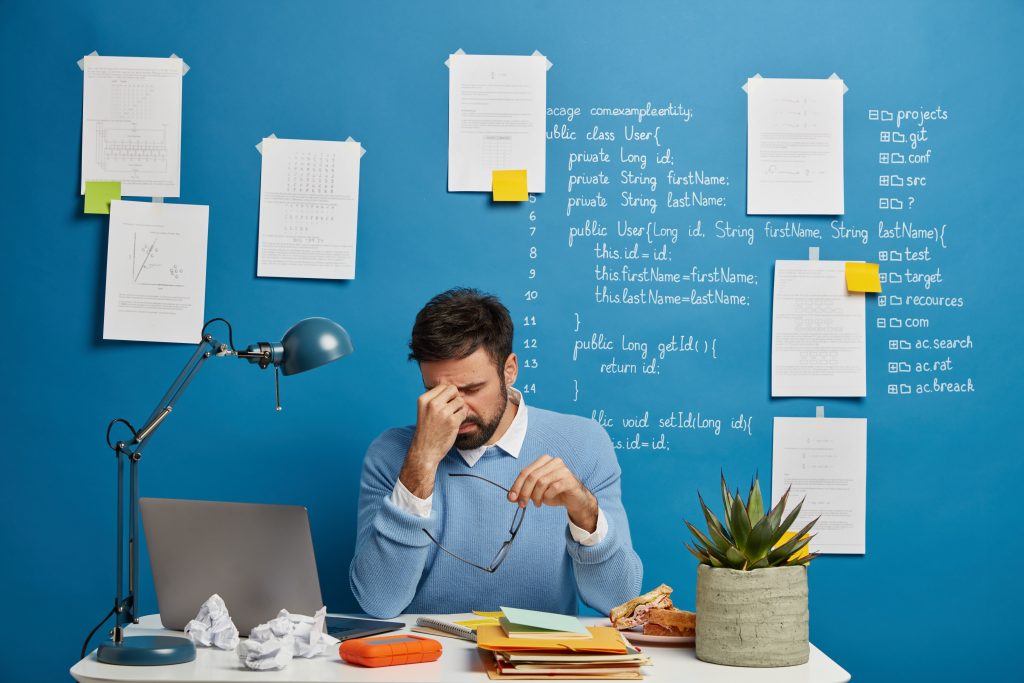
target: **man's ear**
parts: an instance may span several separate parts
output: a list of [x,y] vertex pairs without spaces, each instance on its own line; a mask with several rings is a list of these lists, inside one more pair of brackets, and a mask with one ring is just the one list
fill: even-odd
[[518,363],[516,353],[511,353],[507,358],[504,364],[503,373],[506,386],[514,385],[518,375]]

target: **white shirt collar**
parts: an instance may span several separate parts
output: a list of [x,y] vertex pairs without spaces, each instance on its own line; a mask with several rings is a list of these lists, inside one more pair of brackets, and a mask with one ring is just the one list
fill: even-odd
[[510,398],[518,407],[515,417],[505,432],[494,444],[484,445],[474,449],[456,449],[469,467],[473,467],[488,448],[497,447],[514,458],[518,458],[526,435],[528,420],[526,404],[521,393],[513,387],[509,387]]

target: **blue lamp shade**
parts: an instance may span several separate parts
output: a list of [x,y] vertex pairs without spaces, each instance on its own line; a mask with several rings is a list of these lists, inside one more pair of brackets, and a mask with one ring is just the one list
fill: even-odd
[[312,317],[300,321],[294,325],[285,333],[281,342],[283,356],[280,365],[282,373],[287,376],[313,369],[338,359],[353,352],[353,346],[349,335],[345,329],[332,320],[321,317]]

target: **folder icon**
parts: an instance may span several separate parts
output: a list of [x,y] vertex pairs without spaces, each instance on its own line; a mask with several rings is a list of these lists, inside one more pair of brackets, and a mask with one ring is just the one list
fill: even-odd
[[906,137],[904,133],[898,132],[892,132],[892,142],[902,143],[906,141]]
[[911,367],[909,363],[901,361],[899,364],[899,371],[907,373],[911,372]]
[[893,317],[889,319],[889,328],[902,328],[902,319]]
[[903,339],[899,340],[900,350],[910,350],[911,348],[911,342],[907,340],[901,340]]
[[889,305],[896,306],[903,305],[902,296],[893,295],[889,297]]
[[903,282],[901,273],[892,272],[888,273],[888,283],[895,284],[900,284]]
[[910,385],[904,384],[900,384],[900,394],[909,394],[911,393],[911,389]]
[[902,176],[896,175],[891,175],[889,182],[890,186],[896,187],[900,187],[904,186],[904,181]]
[[886,110],[881,110],[880,115],[880,121],[893,121],[893,113]]
[[902,261],[902,252],[895,250],[891,250],[889,254],[889,261]]
[[892,152],[889,157],[889,163],[896,164],[905,164],[905,158],[903,154],[896,152]]

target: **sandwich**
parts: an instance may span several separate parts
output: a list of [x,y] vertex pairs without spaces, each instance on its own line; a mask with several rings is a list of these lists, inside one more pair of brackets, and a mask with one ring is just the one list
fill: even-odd
[[673,608],[670,596],[672,588],[663,584],[653,590],[612,609],[609,616],[613,626],[620,631],[647,624],[651,610]]
[[682,610],[673,607],[666,609],[655,608],[648,611],[648,620],[644,627],[643,633],[647,635],[664,636],[695,636],[696,626],[696,613]]

